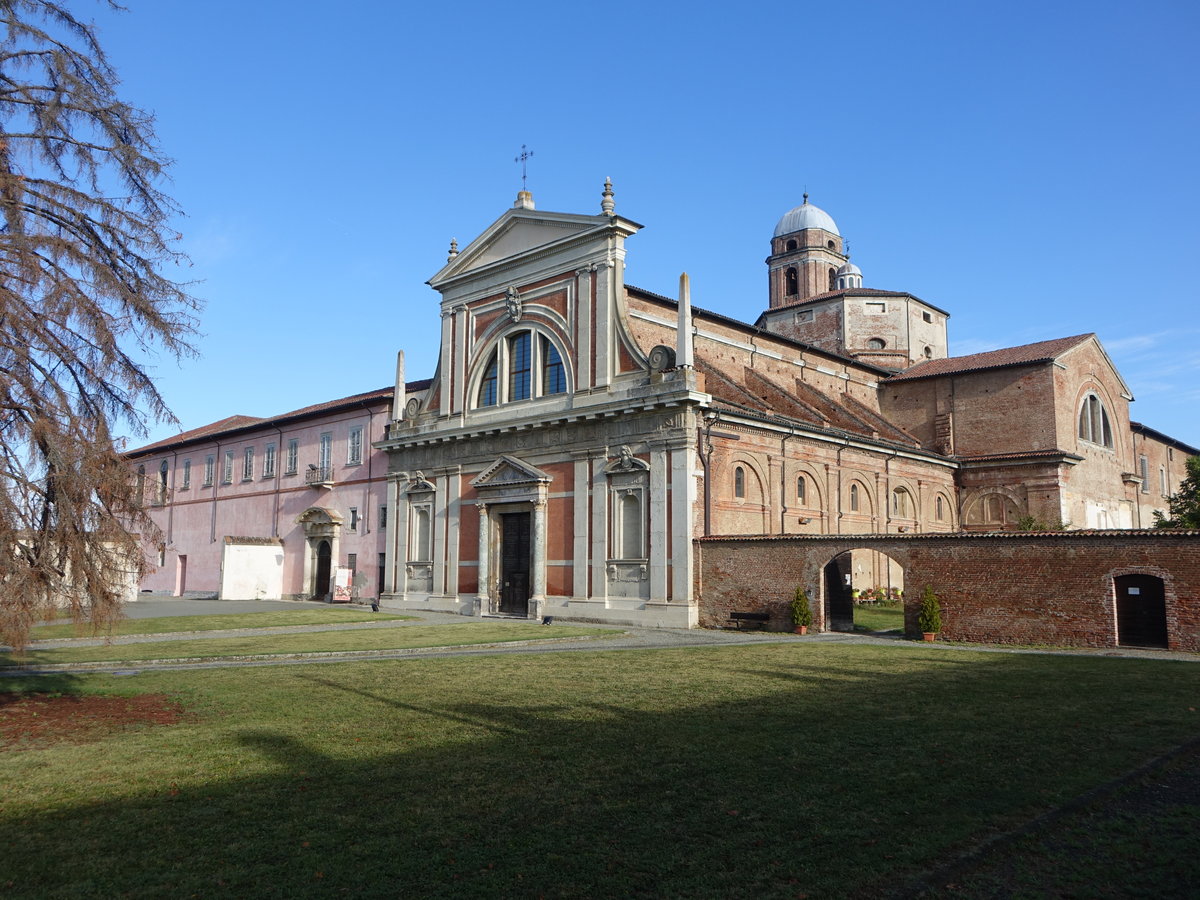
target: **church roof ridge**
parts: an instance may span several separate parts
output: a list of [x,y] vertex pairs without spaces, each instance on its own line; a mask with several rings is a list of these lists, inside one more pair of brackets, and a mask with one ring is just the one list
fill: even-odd
[[1095,339],[1094,332],[961,356],[923,361],[886,379],[888,383],[915,380],[946,375],[1051,362],[1067,350],[1089,339]]
[[[895,370],[882,367],[851,357],[838,354],[827,349],[774,332],[754,324],[703,308],[692,304],[691,308],[693,315],[701,315],[717,321],[736,326],[838,361],[840,363],[847,363],[876,372],[882,375],[891,375]],[[626,283],[626,289],[660,302],[666,303],[677,308],[679,301],[650,290]]]
[[[267,417],[235,415],[178,434],[126,452],[125,456],[131,458],[194,442],[209,440],[259,427],[272,425],[312,416],[365,402],[386,400],[394,396],[394,385],[311,405],[287,412]],[[406,383],[406,390],[411,392],[425,390],[431,385],[431,378]]]

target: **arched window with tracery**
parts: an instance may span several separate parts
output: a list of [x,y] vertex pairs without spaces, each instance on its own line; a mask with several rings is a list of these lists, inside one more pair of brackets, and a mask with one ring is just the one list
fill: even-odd
[[482,369],[474,395],[474,404],[477,409],[569,392],[569,371],[560,350],[549,336],[536,330],[523,330],[509,334],[498,341],[487,357],[487,363]]
[[1078,423],[1078,438],[1110,449],[1114,447],[1112,431],[1109,416],[1101,400],[1096,394],[1092,393],[1085,397],[1080,409]]

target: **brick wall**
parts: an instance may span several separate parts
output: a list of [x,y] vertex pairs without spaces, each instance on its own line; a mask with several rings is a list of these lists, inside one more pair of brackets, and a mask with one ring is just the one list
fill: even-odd
[[1105,647],[1118,645],[1114,577],[1127,574],[1150,574],[1164,580],[1169,649],[1200,651],[1200,532],[1107,531],[1048,534],[843,535],[760,538],[705,538],[695,541],[697,594],[701,627],[723,627],[734,610],[772,612],[771,628],[790,630],[789,601],[797,585],[804,586],[812,599],[815,630],[826,628],[826,593],[822,575],[824,566],[843,552],[865,548],[885,553],[905,568],[905,617],[908,634],[917,634],[916,618],[922,586],[932,584],[941,601],[944,639],[967,641]]

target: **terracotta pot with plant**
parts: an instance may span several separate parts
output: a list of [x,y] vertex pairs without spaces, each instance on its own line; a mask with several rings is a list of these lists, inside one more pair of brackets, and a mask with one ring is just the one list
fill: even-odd
[[805,635],[808,627],[812,624],[813,619],[808,596],[802,587],[797,586],[791,604],[791,611],[795,634]]
[[926,642],[932,642],[941,628],[940,604],[938,598],[934,592],[931,585],[926,585],[923,591],[920,609],[918,615],[918,625]]

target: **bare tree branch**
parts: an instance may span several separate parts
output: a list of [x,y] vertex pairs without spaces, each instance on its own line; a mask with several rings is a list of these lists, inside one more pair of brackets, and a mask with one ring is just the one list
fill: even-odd
[[165,265],[186,263],[170,221],[180,210],[157,186],[169,161],[158,148],[151,115],[121,100],[116,91],[118,80],[90,25],[76,17],[61,0],[0,0],[0,637],[12,646],[24,646],[33,624],[62,606],[100,626],[119,617],[123,585],[146,566],[140,535],[154,540],[153,527],[143,510],[142,481],[133,479],[112,434],[114,426],[143,435],[148,421],[171,417],[151,378],[126,348],[156,349],[177,356],[190,354],[198,303],[188,292],[189,286],[162,275]]

